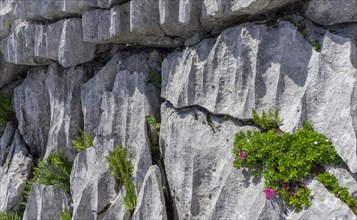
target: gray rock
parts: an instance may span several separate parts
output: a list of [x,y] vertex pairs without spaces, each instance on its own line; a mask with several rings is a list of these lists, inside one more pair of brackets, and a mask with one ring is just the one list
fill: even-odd
[[10,148],[12,142],[15,134],[15,130],[16,130],[15,126],[12,122],[8,122],[6,125],[1,137],[0,142],[0,165],[4,165],[2,164],[6,162],[7,156],[5,158],[5,155],[8,155]]
[[355,60],[356,48],[349,39],[341,37],[328,33],[324,39],[321,53],[315,52],[301,34],[290,23],[282,22],[275,27],[269,27],[262,25],[246,24],[227,29],[216,39],[206,39],[196,46],[191,48],[187,48],[182,52],[176,52],[171,54],[164,60],[162,70],[163,79],[161,96],[172,103],[177,108],[194,105],[200,105],[212,113],[226,114],[243,119],[250,118],[252,107],[258,110],[278,107],[281,111],[282,124],[281,128],[288,132],[293,131],[305,120],[310,120],[318,131],[326,134],[333,142],[339,154],[349,166],[352,172],[357,172],[356,123],[355,119],[356,109],[356,71]]
[[149,0],[136,0],[119,6],[115,6],[107,10],[101,9],[91,10],[84,12],[82,20],[83,24],[83,38],[85,42],[104,43],[110,42],[119,43],[127,43],[144,45],[148,46],[169,47],[177,46],[183,44],[183,42],[165,36],[159,26],[159,14],[158,5],[149,3]]
[[47,69],[43,68],[36,68],[28,71],[27,77],[21,85],[16,88],[14,92],[13,103],[14,108],[19,125],[18,128],[26,143],[29,145],[29,149],[32,154],[37,154],[43,156],[45,155],[50,124],[50,106],[48,92],[45,86]]
[[9,34],[11,25],[12,23],[15,19],[14,11],[16,5],[15,0],[3,0],[1,1],[0,2],[0,39],[5,37]]
[[[73,196],[74,217],[81,219],[95,219],[99,218],[98,214],[105,210],[105,207],[114,202],[116,195],[114,188],[114,180],[108,168],[107,162],[105,158],[116,145],[122,145],[126,147],[129,159],[134,166],[134,172],[132,178],[138,193],[143,181],[146,173],[152,163],[149,149],[150,143],[147,133],[146,122],[145,116],[151,114],[157,114],[159,105],[158,92],[155,87],[147,82],[150,66],[157,68],[157,64],[151,64],[148,55],[144,54],[117,54],[90,80],[82,87],[82,107],[84,118],[84,126],[85,130],[95,134],[94,147],[88,149],[84,152],[79,153],[74,162],[73,172],[71,174],[71,192]],[[125,216],[125,213],[118,213],[119,216]]]
[[1,52],[0,53],[0,67],[1,65],[0,72],[0,88],[4,87],[4,86],[9,84],[16,80],[19,76],[20,74],[24,73],[28,69],[26,66],[16,65],[9,63],[6,62]]
[[20,0],[16,0],[16,5],[15,14],[17,18],[30,19],[47,19],[51,20],[64,18],[66,17],[78,15],[80,14],[79,5],[79,0],[59,0],[61,1],[55,0],[26,0],[28,1]]
[[82,10],[87,10],[90,8],[103,8],[107,9],[115,5],[120,4],[124,4],[122,3],[127,2],[130,0],[79,0],[79,5]]
[[326,0],[323,1],[319,0],[311,0],[307,5],[305,13],[306,17],[319,24],[328,26],[336,24],[353,22],[357,22],[357,4],[356,0],[342,0],[344,1]]
[[133,215],[132,219],[139,220],[152,219],[163,220],[167,220],[166,208],[161,179],[161,173],[159,167],[155,165],[150,167],[146,175],[141,189],[137,197],[137,205]]
[[126,210],[124,205],[122,201],[125,195],[125,191],[123,187],[121,191],[120,191],[112,205],[110,206],[103,219],[104,220],[129,220],[131,219],[130,212]]
[[35,66],[40,65],[46,65],[52,62],[48,59],[35,56],[34,49],[35,48],[36,28],[37,25],[24,21],[18,20],[13,26],[11,34],[6,38],[2,39],[0,43],[0,49],[6,61],[10,63]]
[[94,58],[96,46],[93,44],[83,42],[82,28],[81,19],[77,18],[72,19],[62,20],[54,23],[43,25],[32,23],[25,21],[17,20],[14,24],[11,34],[6,38],[2,40],[0,49],[3,54],[6,61],[10,63],[35,66],[40,65],[49,65],[53,60],[58,62],[65,67],[73,66],[90,61]]
[[263,191],[264,187],[263,183],[260,179],[253,180],[250,173],[242,169],[238,170],[233,167],[233,160],[232,149],[235,133],[240,131],[254,128],[247,126],[240,126],[230,121],[223,121],[222,119],[212,116],[210,119],[215,126],[211,127],[208,124],[208,115],[201,111],[194,108],[184,109],[177,111],[172,108],[165,102],[161,107],[162,119],[160,137],[160,146],[164,159],[167,176],[172,196],[175,202],[179,219],[257,219],[261,215],[269,216],[274,219],[279,218],[281,214],[280,205],[274,202],[275,205],[266,208],[268,202],[265,199]]
[[19,129],[24,138],[25,142],[30,146],[30,151],[34,153],[36,152],[42,157],[62,149],[68,158],[73,158],[75,153],[72,148],[71,140],[75,139],[83,123],[83,117],[79,106],[81,106],[80,93],[81,84],[85,82],[88,74],[91,69],[85,66],[81,66],[68,68],[63,68],[57,64],[52,64],[47,68],[39,68],[30,70],[27,77],[21,85],[15,89],[14,96],[14,106],[19,124]]
[[58,59],[60,64],[65,67],[73,66],[90,61],[95,57],[95,50],[96,48],[94,44],[83,42],[83,36],[81,19],[77,18],[72,18],[74,19],[69,19],[65,20],[63,28],[60,42],[58,50]]
[[342,219],[340,218],[347,219],[355,219],[355,216],[350,208],[344,203],[340,199],[336,198],[333,194],[329,193],[323,185],[316,180],[310,180],[307,185],[311,190],[312,201],[312,205],[306,209],[298,213],[294,212],[290,210],[287,214],[287,219]]
[[344,166],[328,166],[327,169],[328,172],[336,177],[337,177],[339,184],[342,187],[347,187],[349,192],[353,197],[354,194],[356,198],[357,194],[357,179],[356,175],[352,174],[353,173],[348,172]]
[[[247,126],[242,126],[239,122],[235,122],[212,115],[208,115],[195,107],[189,107],[178,110],[173,109],[168,103],[163,103],[162,108],[162,120],[160,136],[160,146],[163,153],[165,165],[172,196],[174,198],[179,219],[283,219],[287,218],[298,219],[312,219],[316,218],[329,219],[345,215],[349,218],[353,218],[353,214],[348,206],[332,195],[320,184],[315,180],[308,183],[308,187],[312,190],[312,205],[297,214],[291,210],[284,215],[286,207],[281,199],[277,197],[270,201],[266,200],[263,192],[264,184],[261,178],[253,178],[250,172],[244,169],[237,169],[233,167],[233,157],[232,153],[234,137],[236,132],[243,131],[254,128]],[[207,116],[212,123],[210,127]]]
[[64,20],[60,20],[60,21],[50,24],[46,25],[36,25],[34,44],[34,54],[35,56],[49,59],[53,60],[58,61],[58,50],[62,32],[64,24]]
[[160,28],[164,31],[166,35],[173,36],[179,36],[188,39],[192,37],[195,34],[199,32],[204,32],[199,20],[199,14],[202,4],[202,0],[179,0],[175,1],[167,0],[159,0],[160,22]]
[[245,0],[229,1],[221,0],[219,1],[203,0],[202,10],[200,18],[202,24],[207,31],[213,31],[223,28],[238,22],[247,18],[247,16],[261,14],[271,10],[275,10],[276,9],[292,3],[297,1],[295,0],[276,0],[272,1],[268,0]]
[[68,195],[61,189],[55,186],[46,186],[35,183],[32,188],[23,217],[23,220],[31,220],[54,219],[60,219],[60,214],[64,209],[69,208],[69,203],[70,199]]
[[[32,157],[29,153],[26,145],[23,141],[20,133],[16,131],[11,145],[8,152],[0,152],[2,155],[2,159],[4,163],[0,162],[0,211],[16,211],[22,200],[23,194],[23,190],[25,186],[26,182],[29,177],[32,167]],[[6,154],[6,158],[4,157],[4,153]],[[4,144],[2,138],[2,144]]]

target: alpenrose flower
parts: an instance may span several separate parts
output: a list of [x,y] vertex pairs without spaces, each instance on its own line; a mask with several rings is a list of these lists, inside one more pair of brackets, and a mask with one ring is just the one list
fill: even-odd
[[238,149],[238,154],[241,160],[244,160],[246,156],[244,153],[239,150]]
[[265,197],[268,201],[269,200],[273,198],[273,196],[274,198],[276,194],[274,189],[266,188],[265,190],[264,188]]

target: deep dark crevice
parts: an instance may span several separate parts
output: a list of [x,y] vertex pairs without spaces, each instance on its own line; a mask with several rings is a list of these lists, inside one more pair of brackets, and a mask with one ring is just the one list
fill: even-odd
[[232,116],[228,114],[213,113],[201,106],[197,105],[190,105],[178,108],[173,105],[170,101],[166,100],[165,100],[169,107],[173,108],[175,111],[180,112],[188,112],[194,110],[198,110],[206,114],[208,120],[210,120],[212,116],[221,118],[224,120],[229,120],[233,122],[235,124],[239,126],[255,126],[255,124],[252,118],[237,118]]

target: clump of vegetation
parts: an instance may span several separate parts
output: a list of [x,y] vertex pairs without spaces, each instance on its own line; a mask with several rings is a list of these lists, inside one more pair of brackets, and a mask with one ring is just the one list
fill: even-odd
[[77,139],[73,140],[72,143],[74,147],[77,151],[78,152],[85,150],[88,148],[93,147],[93,143],[94,137],[89,133],[85,132],[82,130],[80,130],[80,136],[77,137]]
[[333,175],[329,174],[329,173],[325,171],[316,175],[316,179],[320,182],[326,187],[329,192],[333,193],[336,197],[340,199],[348,205],[357,216],[357,199],[353,198],[349,193],[347,188],[339,186],[339,184],[337,178]]
[[321,50],[321,46],[319,41],[315,40],[316,41],[310,41],[311,46],[315,49],[313,50],[316,50],[318,52],[322,51]]
[[21,218],[17,213],[7,212],[0,212],[0,220],[21,220]]
[[280,122],[279,109],[276,109],[274,114],[272,109],[269,109],[268,115],[263,108],[263,110],[261,116],[259,116],[257,112],[253,109],[252,112],[253,120],[255,124],[265,131],[267,131],[271,129],[275,129],[279,127]]
[[133,211],[136,206],[136,198],[135,187],[130,178],[134,170],[134,168],[130,161],[127,158],[126,149],[122,146],[116,146],[114,149],[106,158],[109,165],[109,168],[113,175],[117,185],[116,185],[115,189],[118,194],[119,190],[119,186],[122,185],[124,186],[126,194],[124,198],[123,197],[123,202],[125,206],[128,211]]
[[71,216],[70,210],[67,208],[63,210],[60,214],[60,220],[71,220],[72,217]]
[[12,98],[10,95],[3,93],[0,92],[0,127],[4,127],[9,119],[9,114],[13,112],[12,105]]
[[[304,122],[302,127],[292,134],[282,132],[278,127],[280,120],[278,110],[273,114],[271,110],[267,115],[263,112],[262,116],[258,116],[254,110],[253,112],[254,122],[263,129],[260,131],[254,131],[240,132],[236,134],[233,153],[235,157],[234,166],[237,168],[245,167],[250,168],[255,176],[260,174],[264,177],[266,190],[265,191],[267,198],[271,199],[273,195],[277,194],[290,206],[299,211],[303,208],[311,204],[310,197],[310,191],[304,183],[304,179],[311,178],[312,174],[316,176],[319,181],[318,174],[324,170],[324,165],[332,164],[340,161],[340,157],[337,154],[330,140],[323,134],[316,132],[313,127],[309,122]],[[321,182],[328,188],[322,180]]]
[[69,192],[69,184],[70,174],[72,167],[72,163],[66,159],[62,153],[58,154],[52,153],[43,161],[39,162],[38,166],[34,170],[34,180],[39,183],[45,185],[54,185],[58,186],[64,190],[64,191]]
[[151,83],[158,88],[161,89],[162,80],[160,72],[152,68],[151,68],[149,72],[149,81],[147,82]]
[[152,130],[154,136],[158,137],[160,133],[160,123],[157,123],[155,117],[153,115],[149,115],[145,117],[147,118],[146,119]]

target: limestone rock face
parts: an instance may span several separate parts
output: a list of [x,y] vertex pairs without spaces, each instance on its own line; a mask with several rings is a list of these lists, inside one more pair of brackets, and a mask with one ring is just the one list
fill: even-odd
[[16,5],[15,0],[5,0],[1,1],[0,2],[0,39],[6,37],[8,34],[9,33],[12,22],[15,20],[14,12]]
[[138,195],[137,200],[137,206],[132,218],[138,220],[150,219],[167,220],[167,217],[165,203],[161,181],[161,174],[160,170],[158,166],[151,166],[147,172],[141,189]]
[[202,24],[206,30],[211,31],[215,29],[219,29],[231,25],[238,20],[251,15],[255,15],[267,12],[267,11],[281,7],[290,3],[296,2],[296,0],[276,0],[272,1],[268,0],[245,0],[229,1],[221,0],[215,1],[207,0],[203,0],[201,19]]
[[31,220],[54,219],[60,219],[60,214],[64,209],[69,208],[69,203],[70,199],[66,193],[61,189],[55,186],[45,186],[35,183],[32,188],[27,204],[23,217],[24,220]]
[[82,28],[81,19],[77,18],[73,18],[71,19],[61,20],[54,23],[44,25],[33,23],[26,21],[17,20],[10,35],[1,41],[1,46],[0,48],[6,61],[10,63],[35,66],[40,65],[46,65],[51,64],[52,60],[57,61],[64,67],[74,66],[83,63],[87,62],[93,59],[95,55],[95,45],[83,42]]
[[[153,69],[158,64],[150,63],[148,55],[142,54],[125,54],[121,55],[116,55],[90,80],[82,87],[82,102],[84,118],[84,126],[85,130],[95,134],[94,147],[78,154],[74,162],[73,170],[71,174],[71,193],[73,197],[74,210],[73,215],[75,219],[97,219],[102,210],[115,200],[116,194],[114,190],[114,179],[109,171],[105,156],[117,145],[122,145],[126,147],[128,156],[134,166],[133,180],[138,193],[141,187],[146,173],[152,163],[150,153],[150,141],[148,138],[146,124],[146,116],[152,114],[157,114],[159,106],[157,90],[153,85],[147,82],[151,64]],[[125,214],[117,213],[121,216],[125,216]]]
[[16,9],[14,13],[17,18],[41,19],[50,19],[48,20],[56,19],[60,19],[66,17],[80,15],[79,4],[79,0],[59,0],[61,1],[55,0],[29,0],[25,1],[21,0],[16,0]]
[[[233,167],[232,147],[235,133],[241,131],[254,128],[247,126],[243,126],[239,123],[208,114],[195,107],[190,107],[176,110],[165,102],[162,106],[162,118],[161,137],[160,142],[168,175],[171,193],[175,201],[179,219],[284,219],[288,218],[297,219],[327,218],[343,216],[353,218],[353,213],[348,207],[333,195],[328,192],[321,184],[314,180],[307,184],[314,196],[312,200],[313,205],[298,213],[287,209],[280,199],[276,198],[270,201],[266,200],[263,193],[264,185],[261,178],[253,178],[252,174],[244,169],[237,169]],[[208,120],[213,122],[208,126]]]
[[[355,59],[356,48],[349,39],[327,33],[324,39],[321,53],[314,51],[310,45],[290,23],[282,22],[275,27],[268,27],[264,25],[245,24],[225,30],[217,39],[206,39],[195,47],[187,48],[182,52],[171,53],[164,61],[162,69],[163,81],[161,96],[172,103],[177,108],[193,105],[199,105],[216,114],[227,114],[242,119],[251,117],[251,109],[255,108],[259,111],[263,108],[277,107],[281,109],[282,129],[286,131],[292,131],[297,128],[302,121],[310,119],[318,131],[324,133],[333,140],[338,152],[349,166],[351,172],[357,172],[356,124],[354,119],[356,114],[355,84],[357,71],[355,65]],[[332,55],[329,51],[339,51]]]
[[4,59],[4,58],[0,51],[0,88],[11,83],[12,82],[16,80],[19,75],[25,72],[28,68],[25,66],[16,65],[9,63],[7,63]]
[[18,131],[14,132],[13,126],[9,123],[1,139],[0,158],[0,211],[8,211],[19,208],[19,206],[22,200],[23,192],[26,182],[29,177],[32,166],[32,156],[28,153],[27,147]]
[[81,84],[85,82],[88,72],[88,68],[84,66],[64,68],[57,64],[51,64],[48,69],[44,68],[40,68],[34,69],[28,72],[28,76],[22,84],[14,90],[14,105],[19,123],[19,129],[24,138],[25,142],[30,146],[30,151],[39,153],[40,156],[44,156],[58,150],[62,149],[69,158],[73,158],[74,152],[71,148],[71,140],[76,138],[83,123],[82,113],[78,107],[81,105],[80,94]]
[[307,8],[305,14],[308,18],[315,22],[319,24],[328,26],[331,25],[342,23],[357,22],[357,2],[354,0],[344,0],[343,2],[332,0],[327,0],[323,1],[319,0],[312,0],[307,4]]
[[165,35],[160,28],[159,23],[159,11],[158,4],[153,4],[148,0],[134,0],[125,4],[112,7],[111,9],[98,9],[85,11],[82,18],[83,26],[84,41],[88,42],[101,43],[111,42],[120,43],[137,43],[141,45],[164,47],[172,47],[182,45],[183,41],[176,40],[165,36]]

